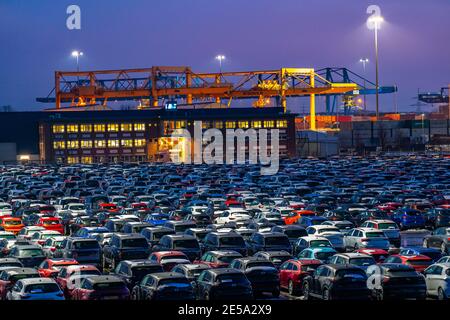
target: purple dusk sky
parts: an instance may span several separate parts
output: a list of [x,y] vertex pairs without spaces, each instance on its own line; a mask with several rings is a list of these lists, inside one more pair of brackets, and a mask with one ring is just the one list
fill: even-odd
[[[85,54],[80,61],[81,69],[109,69],[143,67],[158,65],[188,65],[198,72],[218,71],[218,64],[213,57],[222,52],[227,58],[223,65],[224,71],[239,71],[271,69],[283,67],[345,67],[362,74],[362,65],[358,62],[361,57],[370,58],[366,77],[375,80],[373,32],[366,27],[366,8],[371,4],[380,5],[385,21],[379,33],[380,51],[380,85],[398,85],[397,102],[400,111],[415,110],[417,89],[424,91],[436,91],[450,83],[450,0],[278,0],[91,0],[0,0],[0,106],[10,105],[17,110],[31,110],[50,106],[35,102],[36,97],[46,96],[54,86],[53,71],[58,70],[75,70],[76,64],[70,54],[73,49],[81,49]],[[69,31],[66,27],[66,7],[71,4],[80,5],[82,13],[82,29]],[[395,99],[393,94],[381,97],[381,111],[392,111]],[[289,109],[299,112],[308,100],[292,100]],[[374,97],[368,100],[369,109],[374,110]],[[324,109],[323,99],[318,99],[319,111]],[[422,110],[431,110],[430,105]]]

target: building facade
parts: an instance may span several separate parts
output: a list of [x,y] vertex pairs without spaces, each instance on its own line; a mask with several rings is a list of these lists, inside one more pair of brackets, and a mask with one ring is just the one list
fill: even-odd
[[171,135],[175,129],[187,129],[194,137],[194,121],[201,121],[203,131],[212,128],[221,130],[224,134],[227,129],[279,129],[279,149],[280,157],[294,157],[296,152],[295,141],[295,115],[283,113],[281,108],[268,108],[264,109],[246,108],[231,108],[229,109],[187,109],[169,110],[161,109],[139,110],[109,111],[75,111],[53,112],[36,112],[34,118],[37,123],[38,148],[41,162],[46,163],[101,163],[157,161],[168,161],[175,142]]

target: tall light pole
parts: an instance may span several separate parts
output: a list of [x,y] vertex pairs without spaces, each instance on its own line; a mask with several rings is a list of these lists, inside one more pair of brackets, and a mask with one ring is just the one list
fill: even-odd
[[366,69],[366,65],[369,61],[369,59],[367,58],[362,58],[358,61],[363,64],[364,81],[364,108],[365,112],[367,110],[366,99]]
[[82,55],[83,57],[83,52],[77,50],[73,50],[75,51],[72,51],[72,56],[76,58],[77,68],[77,72],[79,72],[79,59]]
[[374,29],[375,50],[376,78],[376,120],[379,120],[379,82],[378,61],[378,28],[379,30],[381,24],[384,20],[382,16],[380,15],[374,15],[376,16],[371,16],[368,20],[369,24],[371,24],[373,29]]
[[219,61],[220,71],[220,75],[222,72],[222,61],[225,60],[226,57],[223,55],[218,55],[214,58]]

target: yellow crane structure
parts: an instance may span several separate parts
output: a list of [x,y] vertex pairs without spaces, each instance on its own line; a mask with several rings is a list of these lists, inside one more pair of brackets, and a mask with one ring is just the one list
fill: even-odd
[[[38,102],[55,103],[57,109],[62,109],[62,103],[69,103],[73,107],[79,107],[94,106],[101,102],[104,106],[110,100],[135,100],[148,99],[153,107],[160,107],[164,100],[181,101],[188,105],[201,101],[213,101],[220,104],[222,100],[243,99],[252,99],[257,100],[252,104],[256,107],[263,107],[269,104],[272,98],[276,99],[278,103],[286,113],[287,107],[287,98],[305,96],[310,96],[310,130],[316,130],[315,111],[315,95],[335,95],[357,90],[357,84],[351,83],[333,83],[318,75],[313,68],[283,68],[276,70],[249,71],[211,73],[195,73],[188,67],[164,66],[155,66],[150,68],[113,70],[85,71],[74,72],[60,71],[55,71],[55,87],[46,98],[37,98]],[[55,96],[49,97],[54,92]]]

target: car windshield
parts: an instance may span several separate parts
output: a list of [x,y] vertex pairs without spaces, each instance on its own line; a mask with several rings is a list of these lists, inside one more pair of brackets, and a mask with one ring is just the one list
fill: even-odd
[[72,272],[71,274],[72,276],[75,272],[78,275],[101,275],[101,274],[98,270],[92,269],[90,269],[86,270],[82,269]]
[[374,264],[375,264],[375,262],[373,258],[364,257],[362,258],[353,258],[349,260],[349,263],[352,264],[359,266],[368,266]]
[[256,261],[254,262],[249,262],[246,267],[248,268],[259,267],[274,267],[273,264],[274,263],[263,261]]
[[60,221],[58,220],[44,220],[43,223],[45,225],[56,225],[60,224]]
[[317,231],[320,233],[331,232],[335,232],[339,231],[334,228],[324,228]]
[[428,260],[412,259],[410,260],[406,260],[407,264],[409,264],[413,266],[427,266],[431,264],[432,262]]
[[9,239],[14,239],[17,237],[13,234],[0,234],[0,239],[6,239],[11,240]]
[[185,260],[186,258],[185,256],[181,255],[169,255],[171,256],[166,256],[161,258],[161,263],[162,261],[166,262],[164,261],[175,260]]
[[222,274],[224,275],[220,275],[217,277],[217,281],[221,283],[236,283],[243,284],[247,282],[247,281],[246,277],[242,274]]
[[38,257],[43,256],[43,253],[41,249],[36,249],[32,248],[34,249],[20,249],[20,256],[23,257]]
[[421,215],[420,211],[408,211],[405,213],[409,216],[419,216]]
[[162,272],[162,268],[158,265],[154,265],[156,266],[137,266],[132,268],[133,277],[134,277],[138,279],[142,279],[145,275],[157,272]]
[[27,293],[37,294],[40,293],[48,293],[59,292],[60,290],[59,286],[55,283],[40,283],[36,284],[33,284],[27,285],[24,291]]
[[69,209],[72,210],[83,210],[86,208],[82,205],[72,205],[74,206],[70,206]]
[[379,223],[378,225],[378,229],[382,230],[397,229],[397,227],[395,223]]
[[176,225],[175,227],[175,231],[181,233],[182,233],[186,230],[192,227],[193,226],[188,224],[184,225],[182,224],[180,225]]
[[349,269],[347,270],[338,270],[335,277],[343,279],[342,278],[364,279],[366,278],[366,276],[363,270]]
[[331,245],[329,241],[327,240],[313,240],[311,241],[310,242],[310,247],[314,248],[319,247],[330,247]]
[[6,225],[10,225],[14,226],[16,225],[20,225],[23,223],[19,220],[6,220],[5,223]]
[[242,237],[223,237],[219,239],[221,245],[228,246],[244,246],[245,244],[245,243]]
[[198,241],[193,239],[191,240],[176,240],[173,245],[175,249],[180,248],[180,249],[189,248],[199,248]]
[[234,256],[228,255],[226,256],[220,256],[216,259],[219,261],[223,263],[229,263],[233,260],[241,257],[239,256]]
[[123,239],[122,242],[122,247],[127,247],[131,248],[142,247],[147,248],[148,246],[146,239],[142,238],[132,238],[130,239]]
[[99,245],[97,241],[77,241],[73,243],[74,248],[77,249],[95,249],[99,248]]
[[325,261],[329,259],[328,258],[335,254],[334,252],[320,252],[320,251],[315,253],[315,256],[317,259]]
[[302,264],[301,269],[303,272],[316,270],[320,265],[321,264],[312,264],[308,265],[303,265]]
[[266,237],[265,240],[265,244],[268,245],[272,245],[287,246],[290,244],[289,241],[290,240],[286,237]]
[[368,238],[380,238],[385,237],[384,233],[380,232],[366,232],[365,236]]
[[13,282],[17,282],[18,280],[25,279],[34,278],[38,278],[40,277],[39,273],[35,273],[27,274],[23,273],[25,274],[17,274],[10,277],[10,281]]
[[188,284],[190,284],[190,283],[187,279],[181,278],[174,278],[172,279],[164,279],[160,280],[158,284],[159,286],[168,285]]
[[286,229],[284,233],[290,238],[297,238],[302,237],[307,235],[307,232],[305,230],[301,229],[288,229],[287,231]]
[[120,289],[125,288],[125,283],[121,282],[105,282],[101,283],[95,283],[93,287],[95,291],[96,290],[103,290]]

